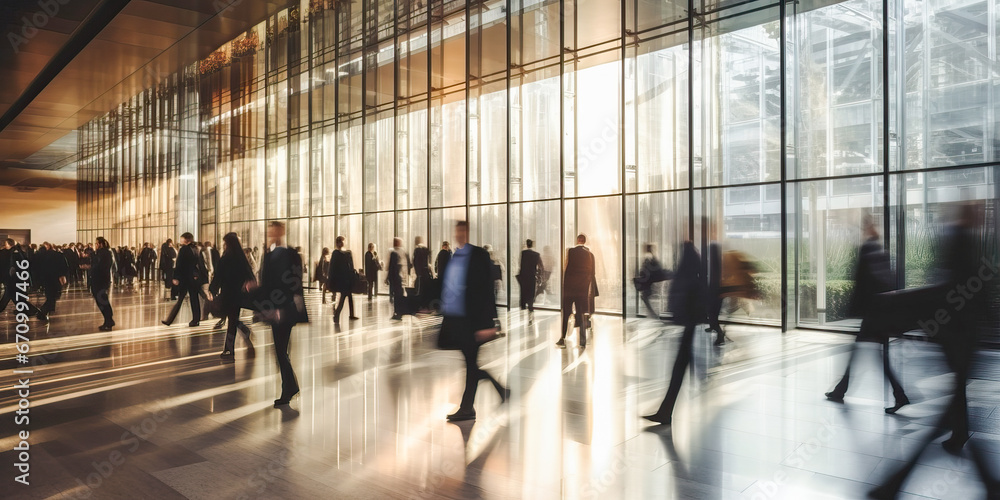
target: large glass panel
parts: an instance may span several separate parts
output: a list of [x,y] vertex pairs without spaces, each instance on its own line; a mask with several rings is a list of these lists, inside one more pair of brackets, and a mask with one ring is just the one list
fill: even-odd
[[[574,246],[578,233],[587,235],[587,246],[594,255],[597,285],[599,295],[595,299],[595,306],[598,311],[621,312],[623,300],[622,251],[622,198],[615,196],[565,201],[563,228],[564,247]],[[566,248],[559,251],[565,260]]]
[[520,272],[520,255],[522,250],[526,248],[526,240],[531,239],[534,245],[534,250],[540,253],[544,270],[539,278],[540,286],[536,287],[536,306],[555,308],[560,307],[562,268],[560,256],[561,252],[560,228],[560,203],[556,201],[542,201],[544,202],[517,203],[510,206],[509,248],[510,262],[510,280],[509,284],[512,307],[517,305],[520,295],[519,281],[515,278]]
[[790,106],[786,113],[793,128],[788,138],[796,148],[795,155],[796,161],[790,175],[801,178],[871,173],[881,170],[883,158],[881,145],[883,121],[882,66],[882,3],[870,0],[852,0],[820,8],[806,9],[795,17],[792,46],[795,59],[789,70],[789,88],[794,94],[788,98]]

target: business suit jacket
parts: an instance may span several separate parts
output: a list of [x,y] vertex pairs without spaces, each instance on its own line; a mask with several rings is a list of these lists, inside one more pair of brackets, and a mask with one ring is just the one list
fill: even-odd
[[198,283],[201,278],[199,268],[201,267],[199,254],[194,245],[186,245],[181,247],[178,253],[177,260],[173,272],[173,279],[179,280],[180,286],[187,286]]
[[446,349],[461,349],[476,345],[475,332],[496,327],[497,310],[492,277],[492,262],[488,253],[485,249],[470,244],[471,250],[467,271],[465,297],[464,296],[466,317],[462,318],[445,317],[442,323],[442,330],[439,339],[439,347]]
[[544,268],[541,262],[541,257],[539,253],[532,248],[523,249],[521,253],[519,274],[517,275],[519,283],[522,288],[531,288],[532,291],[536,283],[538,275]]
[[422,245],[415,248],[413,254],[413,266],[415,274],[419,277],[424,277],[431,276],[431,251],[425,246]]
[[568,250],[566,268],[564,273],[563,288],[563,296],[568,297],[584,297],[588,299],[592,296],[597,294],[594,256],[586,247],[579,245]]
[[402,284],[404,275],[409,273],[410,264],[408,255],[401,249],[395,249],[391,252],[388,267],[388,279],[391,284]]
[[436,257],[435,266],[435,271],[438,277],[442,277],[449,262],[453,255],[453,252],[449,250],[445,250],[441,249]]
[[300,256],[295,250],[284,247],[277,247],[261,257],[259,286],[256,290],[254,297],[255,306],[260,312],[267,313],[269,307],[281,311],[280,324],[286,325],[290,324],[308,322],[308,316],[303,302],[302,264]]
[[160,271],[169,272],[174,268],[174,260],[178,256],[175,248],[171,245],[164,244],[161,248],[159,265]]
[[354,268],[352,253],[348,250],[335,249],[331,254],[330,267],[328,275],[327,288],[332,291],[348,294],[351,293],[353,284],[356,280],[356,274]]
[[100,290],[109,289],[111,285],[111,274],[113,263],[113,257],[110,250],[102,247],[97,249],[92,258],[91,263],[91,276],[90,281],[91,291],[95,293]]
[[366,279],[370,282],[374,282],[377,280],[378,266],[378,257],[377,252],[366,251],[364,258],[364,272]]
[[221,257],[209,287],[212,293],[221,297],[222,305],[227,309],[233,306],[241,304],[241,298],[243,294],[243,288],[246,283],[254,280],[254,273],[244,255],[228,254]]

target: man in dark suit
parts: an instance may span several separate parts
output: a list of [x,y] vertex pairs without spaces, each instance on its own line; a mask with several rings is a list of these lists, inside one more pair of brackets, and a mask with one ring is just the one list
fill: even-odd
[[65,248],[62,251],[68,266],[68,278],[71,283],[75,285],[78,281],[79,271],[79,255],[76,250],[74,245],[70,244]]
[[369,243],[367,250],[364,256],[364,271],[367,282],[367,291],[368,299],[372,300],[374,296],[378,294],[378,271],[381,270],[381,263],[377,251],[377,246],[373,243]]
[[389,260],[387,281],[388,279],[390,290],[390,297],[393,303],[394,311],[393,320],[401,320],[403,315],[409,312],[403,284],[404,277],[408,275],[409,271],[412,266],[409,258],[402,246],[402,240],[399,238],[393,238],[393,249]]
[[192,319],[188,326],[193,327],[199,326],[201,317],[200,298],[203,269],[200,256],[195,244],[193,234],[185,232],[181,237],[182,246],[178,254],[177,260],[173,270],[172,284],[178,289],[178,299],[167,319],[161,322],[166,326],[170,326],[176,317],[186,296],[190,299]]
[[44,288],[46,300],[37,314],[38,320],[49,321],[48,314],[54,311],[56,303],[61,296],[63,287],[67,282],[68,267],[64,255],[49,243],[44,241],[42,248],[36,255],[39,266],[41,284]]
[[534,303],[536,295],[536,285],[538,278],[540,272],[544,270],[539,253],[533,249],[534,242],[530,239],[526,239],[526,247],[521,253],[520,266],[520,270],[517,276],[520,292],[520,307],[522,310],[527,308],[529,312],[533,312]]
[[595,260],[593,255],[585,245],[587,236],[581,233],[577,236],[576,246],[568,250],[563,282],[562,309],[562,335],[556,346],[565,349],[565,338],[567,334],[568,321],[575,305],[575,325],[580,331],[580,348],[586,348],[586,330],[585,315],[591,312],[590,307],[591,297],[596,294]]
[[479,367],[477,359],[480,345],[496,336],[497,330],[496,324],[497,314],[491,276],[492,263],[486,250],[468,243],[468,225],[466,221],[458,221],[455,231],[456,250],[442,278],[442,299],[441,310],[443,317],[439,339],[439,347],[446,349],[457,349],[462,351],[466,366],[466,384],[459,410],[446,418],[450,421],[472,420],[476,418],[474,403],[479,382],[484,379],[489,380],[498,392],[503,403],[509,396],[509,391],[502,386],[489,374]]
[[335,242],[336,247],[331,256],[330,267],[328,275],[327,288],[335,294],[340,293],[340,299],[334,309],[334,323],[339,325],[339,318],[346,300],[349,306],[349,320],[359,320],[355,315],[352,290],[357,278],[353,262],[353,256],[349,249],[345,248],[347,239],[343,236],[337,236]]
[[259,286],[253,292],[254,296],[253,303],[255,310],[271,325],[274,347],[281,377],[281,396],[273,402],[275,407],[289,404],[291,398],[300,391],[289,357],[290,334],[295,324],[308,322],[303,295],[302,262],[298,253],[284,245],[285,223],[278,221],[270,221],[268,228],[269,249],[263,256],[261,261]]
[[434,266],[436,275],[439,279],[444,275],[445,269],[453,254],[450,248],[450,245],[448,241],[443,241],[441,248],[436,257]]
[[416,278],[415,288],[418,294],[418,307],[424,309],[428,307],[432,297],[431,286],[433,278],[431,270],[431,252],[427,246],[422,243],[422,237],[415,237],[415,248],[412,256],[413,262],[413,268]]

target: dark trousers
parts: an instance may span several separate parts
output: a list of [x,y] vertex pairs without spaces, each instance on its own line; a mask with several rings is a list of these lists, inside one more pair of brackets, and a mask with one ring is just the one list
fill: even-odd
[[[4,311],[9,303],[15,300],[16,294],[19,290],[16,286],[16,282],[8,281],[4,284],[4,291],[2,297],[0,297],[0,312]],[[29,302],[25,296],[25,301],[28,305],[26,311],[21,311],[30,315],[38,314],[39,309]],[[18,312],[15,305],[14,313]]]
[[377,275],[366,277],[367,281],[367,294],[369,299],[373,298],[373,296],[378,294],[378,279]]
[[519,283],[520,295],[519,305],[522,310],[526,308],[530,311],[533,311],[536,294],[534,281],[527,283]]
[[670,418],[678,396],[685,373],[692,360],[693,341],[696,327],[695,324],[686,325],[681,339],[681,343],[675,360],[667,393],[656,414],[662,417]]
[[237,328],[242,333],[248,346],[252,345],[250,338],[250,329],[243,323],[239,319],[241,309],[239,305],[226,305],[224,311],[227,322],[227,332],[224,347],[224,351],[234,351]]
[[186,284],[182,282],[179,286],[175,287],[178,291],[178,298],[170,313],[165,321],[167,323],[172,323],[175,319],[179,312],[186,295],[190,302],[192,318],[191,322],[198,322],[201,318],[201,314],[200,301],[199,297],[202,292],[199,284],[195,283]]
[[407,313],[405,292],[401,280],[392,280],[389,282],[390,288],[390,296],[393,302],[394,310],[394,315],[399,316]]
[[[889,362],[888,338],[884,338],[881,343],[882,345],[882,351],[883,369],[884,375],[889,382],[892,388],[894,397],[897,401],[907,399],[904,390],[891,368]],[[857,341],[852,350],[844,375],[833,391],[833,392],[842,397],[848,390],[851,366],[857,352]]]
[[641,292],[641,297],[642,301],[648,312],[649,317],[657,319],[659,318],[659,313],[657,313],[650,300],[653,292],[651,288],[647,288]]
[[722,330],[719,321],[719,316],[721,312],[723,298],[719,296],[719,290],[714,290],[709,292],[708,305],[708,326],[716,332],[720,339],[722,335]]
[[349,306],[349,315],[354,318],[355,314],[352,294],[348,292],[340,292],[340,298],[338,303],[334,311],[334,315],[335,319],[339,319],[339,317],[342,311],[345,301],[345,299]]
[[272,325],[272,333],[276,357],[281,377],[281,395],[278,399],[288,399],[300,390],[289,358],[289,353],[290,335],[294,323],[288,322],[283,322]]
[[54,311],[57,303],[62,293],[62,285],[58,282],[49,283],[45,284],[45,302],[39,310],[39,314],[46,315]]
[[92,295],[103,317],[104,321],[103,326],[110,326],[114,325],[113,316],[113,311],[109,297],[109,287],[91,291]]
[[463,343],[461,350],[465,360],[466,370],[466,381],[465,388],[459,410],[474,411],[474,404],[479,382],[484,379],[489,381],[503,398],[505,394],[505,390],[502,385],[487,372],[478,367],[478,357],[479,345],[474,339],[474,333],[470,322],[465,318],[448,317],[443,320],[448,323],[448,328],[454,328],[458,337],[469,341]]
[[572,296],[564,293],[562,301],[562,338],[566,337],[567,333],[569,316],[573,313],[573,308],[575,305],[575,326],[580,329],[580,344],[586,344],[586,327],[584,315],[589,307],[589,297],[585,296]]

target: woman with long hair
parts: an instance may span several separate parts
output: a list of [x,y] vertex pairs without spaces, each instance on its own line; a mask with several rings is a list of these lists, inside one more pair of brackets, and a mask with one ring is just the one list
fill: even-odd
[[230,232],[223,237],[225,247],[209,289],[212,294],[221,298],[221,308],[228,324],[225,343],[221,358],[229,360],[234,358],[234,348],[237,328],[242,333],[247,346],[247,357],[253,356],[255,352],[250,335],[250,329],[239,320],[241,304],[244,291],[253,285],[255,280],[253,271],[236,233]]

